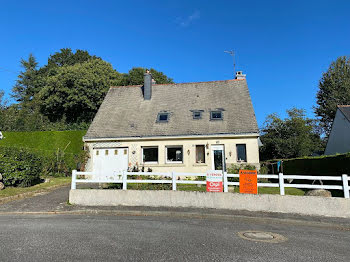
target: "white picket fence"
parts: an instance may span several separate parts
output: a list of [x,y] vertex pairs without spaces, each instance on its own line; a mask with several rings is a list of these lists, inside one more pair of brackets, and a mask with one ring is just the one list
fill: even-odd
[[[180,177],[206,177],[206,173],[199,173],[161,172],[122,172],[119,174],[112,176],[99,176],[92,172],[79,172],[73,169],[72,176],[72,180],[71,189],[76,189],[76,183],[122,183],[123,187],[123,190],[127,190],[127,184],[136,183],[165,184],[172,184],[172,190],[176,190],[178,184],[188,184],[205,185],[206,183],[205,178],[201,180],[190,180],[176,179]],[[282,173],[277,174],[257,174],[258,179],[278,179],[278,183],[258,183],[258,187],[275,187],[280,189],[280,195],[285,195],[285,188],[316,189],[324,189],[343,190],[345,198],[349,198],[349,189],[350,191],[349,183],[350,177],[346,174],[339,176],[318,176],[296,175],[285,175]],[[239,182],[229,182],[229,178],[239,178],[239,174],[228,174],[224,171],[223,178],[223,182],[224,192],[228,192],[228,186],[239,186]],[[151,176],[160,176],[162,179],[155,180],[151,179],[144,180],[138,179],[129,179],[129,176],[136,176],[134,175]],[[341,181],[342,185],[332,185],[314,184],[315,181]],[[295,180],[309,180],[311,184],[299,184],[291,183]],[[286,183],[285,180],[292,181]]]

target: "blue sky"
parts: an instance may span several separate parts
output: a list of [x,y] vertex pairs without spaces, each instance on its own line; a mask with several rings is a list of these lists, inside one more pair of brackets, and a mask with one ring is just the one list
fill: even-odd
[[285,110],[295,106],[306,109],[309,116],[313,117],[313,108],[319,79],[332,61],[340,55],[350,55],[350,0],[338,1],[267,1],[129,1],[60,1],[1,1],[0,18],[0,89],[4,90],[8,96],[20,69],[19,64],[20,59],[28,57],[28,53],[33,53],[41,65],[45,64],[49,55],[65,47],[76,49],[85,49],[109,62],[120,72],[126,72],[134,66],[152,67],[173,78],[175,82],[190,82],[232,79],[232,58],[223,51],[233,49],[236,53],[236,69],[245,71],[259,126],[263,125],[266,115],[276,112],[285,117]]

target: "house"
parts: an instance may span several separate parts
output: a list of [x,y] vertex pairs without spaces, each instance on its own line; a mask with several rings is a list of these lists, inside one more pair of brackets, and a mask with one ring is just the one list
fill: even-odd
[[338,153],[343,153],[350,152],[350,105],[339,105],[337,109],[335,117],[332,126],[325,151],[325,155],[332,155]]
[[162,172],[189,172],[193,173],[204,172],[208,170],[222,170],[232,164],[241,163],[247,163],[259,166],[259,154],[258,145],[259,131],[245,77],[241,72],[237,72],[235,80],[171,84],[155,84],[149,72],[144,74],[144,85],[111,87],[106,96],[84,138],[85,144],[89,151],[90,157],[87,166],[87,170],[105,174],[112,174],[129,169],[141,169],[145,171]]

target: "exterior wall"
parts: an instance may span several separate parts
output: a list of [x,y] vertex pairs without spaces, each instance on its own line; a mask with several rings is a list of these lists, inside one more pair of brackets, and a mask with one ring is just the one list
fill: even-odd
[[[129,150],[129,168],[137,165],[140,167],[144,166],[146,172],[149,167],[154,172],[167,172],[172,171],[179,172],[202,173],[212,169],[212,158],[211,145],[224,145],[224,149],[226,162],[226,167],[228,167],[232,164],[237,164],[237,159],[236,144],[246,144],[247,163],[256,165],[259,168],[259,159],[258,136],[254,137],[243,137],[239,138],[225,137],[214,137],[207,138],[203,137],[193,138],[195,137],[188,138],[153,140],[154,139],[144,140],[112,141],[96,142],[90,142],[86,143],[90,153],[90,158],[86,167],[87,171],[92,171],[94,156],[92,152],[94,147],[112,148],[119,147],[127,147]],[[166,146],[183,146],[183,163],[166,163]],[[158,164],[142,164],[142,147],[146,146],[158,146]],[[196,163],[196,145],[205,145],[205,163]]]
[[329,137],[328,140],[325,152],[325,155],[332,155],[338,153],[343,153],[350,152],[350,123],[345,117],[342,112],[338,109],[333,123],[331,132]]

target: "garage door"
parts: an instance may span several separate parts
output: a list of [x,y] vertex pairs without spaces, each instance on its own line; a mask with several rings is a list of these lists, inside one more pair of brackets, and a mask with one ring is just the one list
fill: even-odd
[[93,163],[94,173],[104,177],[107,176],[114,176],[121,173],[123,171],[127,171],[128,167],[128,148],[95,148],[94,151]]

